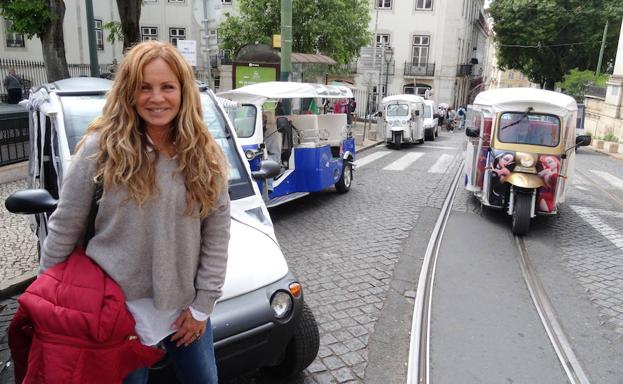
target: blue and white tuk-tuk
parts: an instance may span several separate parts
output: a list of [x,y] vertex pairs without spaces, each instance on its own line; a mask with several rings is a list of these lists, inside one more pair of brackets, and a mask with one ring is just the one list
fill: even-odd
[[[323,190],[334,185],[338,193],[345,193],[350,189],[355,155],[355,142],[345,113],[322,113],[322,105],[331,99],[342,104],[353,96],[351,90],[344,86],[289,82],[264,82],[218,93],[219,97],[235,102],[235,106],[231,103],[224,103],[251,168],[252,172],[259,171],[261,159],[272,159],[280,165],[280,171],[277,176],[260,183],[265,202],[268,207],[273,207],[314,192]],[[283,106],[288,102],[292,112],[285,115]]]

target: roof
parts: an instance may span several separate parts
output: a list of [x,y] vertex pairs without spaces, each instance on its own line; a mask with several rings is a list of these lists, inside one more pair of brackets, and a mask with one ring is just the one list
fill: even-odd
[[411,94],[400,94],[398,95],[394,95],[385,97],[382,99],[382,103],[384,104],[392,102],[400,101],[415,102],[424,102],[425,100],[423,97]]
[[54,90],[62,94],[82,94],[105,93],[112,88],[112,81],[106,79],[91,77],[74,77],[56,81],[48,85],[49,90]]
[[513,109],[522,110],[531,107],[536,110],[541,112],[550,108],[552,114],[559,110],[557,114],[563,114],[567,112],[577,110],[577,103],[573,97],[560,93],[546,90],[531,88],[501,88],[484,91],[478,94],[474,101],[474,105],[490,106],[496,112]]
[[217,93],[217,96],[239,102],[255,103],[259,104],[271,99],[275,100],[293,98],[353,98],[353,93],[348,87],[339,85],[329,85],[310,83],[288,82],[279,82],[273,81],[254,84],[231,90]]
[[292,52],[291,55],[291,60],[292,64],[321,64],[334,65],[338,63],[330,57],[320,54],[316,54],[296,53]]

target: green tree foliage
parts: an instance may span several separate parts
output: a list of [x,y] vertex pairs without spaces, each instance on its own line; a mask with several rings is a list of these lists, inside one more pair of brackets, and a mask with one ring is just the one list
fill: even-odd
[[564,92],[570,95],[580,102],[583,100],[583,99],[587,85],[594,84],[600,86],[604,86],[609,75],[601,74],[598,78],[592,70],[586,70],[582,71],[576,68],[564,75],[563,80],[560,86]]
[[564,75],[574,68],[582,70],[596,70],[604,26],[607,19],[610,25],[603,62],[604,69],[608,69],[612,64],[616,54],[617,42],[623,10],[623,3],[619,0],[494,0],[489,8],[494,21],[495,40],[497,44],[498,66],[502,69],[516,69],[528,76],[530,80],[548,89],[553,89],[555,83],[561,81]]
[[63,0],[0,0],[0,14],[5,18],[11,21],[13,31],[24,35],[29,38],[37,37],[41,40],[43,57],[46,66],[47,78],[50,82],[69,77],[68,69],[65,52],[63,30],[63,22],[65,7]]
[[[321,53],[329,56],[341,64],[345,64],[358,55],[360,48],[371,43],[371,35],[368,31],[368,25],[370,20],[369,11],[369,0],[293,0],[293,39],[292,48],[293,52],[308,53]],[[241,47],[250,43],[262,43],[271,44],[273,34],[280,34],[280,0],[239,0],[238,4],[241,16],[237,17],[227,14],[218,31],[221,48],[236,51]]]

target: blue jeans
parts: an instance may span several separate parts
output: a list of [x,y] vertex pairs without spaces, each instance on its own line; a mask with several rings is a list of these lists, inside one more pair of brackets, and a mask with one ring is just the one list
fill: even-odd
[[[212,329],[210,319],[208,321],[204,335],[186,347],[182,345],[179,347],[167,337],[163,342],[169,356],[174,365],[178,382],[185,384],[214,384],[218,383],[216,362],[214,352]],[[148,382],[149,368],[140,368],[130,373],[124,380],[122,384],[145,384]]]

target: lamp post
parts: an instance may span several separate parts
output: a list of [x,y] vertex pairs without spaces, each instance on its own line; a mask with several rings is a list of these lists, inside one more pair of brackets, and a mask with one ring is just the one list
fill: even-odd
[[[393,55],[393,49],[385,45],[385,41],[381,45],[381,58],[380,65],[379,78],[377,90],[377,94],[378,98],[377,103],[378,105],[377,110],[381,110],[382,106],[382,99],[386,93],[386,89],[383,93],[383,71],[384,67],[383,63],[386,63],[387,71],[389,67],[389,62],[391,62]],[[386,70],[385,78],[386,76],[385,87],[387,86],[387,79],[388,75]]]
[[393,58],[393,53],[394,55],[393,49],[390,47],[387,48],[387,52],[385,55],[386,68],[385,85],[385,96],[387,96],[388,92],[388,82],[389,70],[389,66]]

